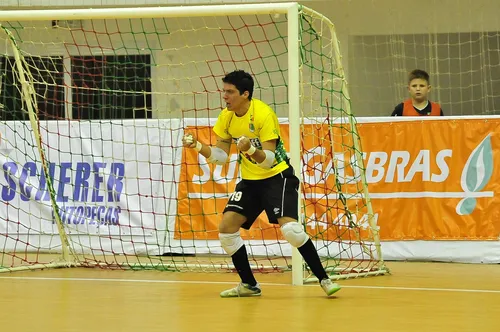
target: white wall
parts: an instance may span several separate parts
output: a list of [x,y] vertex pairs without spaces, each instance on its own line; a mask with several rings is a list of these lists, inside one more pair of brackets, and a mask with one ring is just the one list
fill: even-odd
[[[494,30],[498,28],[498,11],[500,7],[500,2],[491,0],[423,0],[417,1],[385,0],[304,0],[299,2],[322,13],[331,19],[338,27],[340,34],[388,34],[396,32],[401,33],[415,33]],[[129,6],[187,5],[233,3],[269,3],[269,0],[217,0],[86,0],[1,0],[0,8],[12,9],[16,8],[43,7],[47,8],[56,7],[72,7]],[[275,0],[271,2],[292,2],[281,0]]]
[[[441,103],[446,114],[453,115],[480,114],[496,114],[500,112],[500,51],[498,31],[500,31],[500,1],[484,0],[430,0],[412,1],[390,0],[325,0],[321,1],[300,1],[305,5],[323,14],[332,20],[336,28],[353,101],[354,113],[359,116],[388,115],[396,104],[407,96],[405,85],[408,71],[418,67],[431,73],[431,82],[433,86],[432,99]],[[71,0],[67,1],[59,0],[2,0],[0,6],[10,9],[17,8],[81,6],[85,7],[146,5],[150,6],[167,5],[265,2],[269,1],[210,1],[172,0],[168,1],[138,0]],[[166,68],[160,69],[155,74],[162,75]],[[199,54],[208,55],[204,51],[198,50]],[[185,57],[177,53],[180,58]]]

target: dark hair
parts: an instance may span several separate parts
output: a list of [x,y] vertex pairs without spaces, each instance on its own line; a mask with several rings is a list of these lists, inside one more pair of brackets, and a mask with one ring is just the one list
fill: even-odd
[[429,78],[430,78],[428,73],[426,71],[418,69],[415,69],[409,73],[408,79],[408,83],[415,79],[421,79],[425,80],[429,85],[430,81]]
[[243,70],[236,70],[227,74],[226,74],[222,80],[224,83],[233,84],[238,90],[241,96],[245,91],[249,91],[249,95],[248,99],[251,100],[252,98],[254,85],[254,81],[251,75]]

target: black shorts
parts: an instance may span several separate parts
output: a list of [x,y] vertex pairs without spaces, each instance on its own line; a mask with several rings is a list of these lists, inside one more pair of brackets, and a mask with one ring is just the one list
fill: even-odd
[[241,227],[248,230],[252,225],[256,218],[265,210],[270,223],[276,224],[279,217],[289,217],[298,220],[298,196],[299,180],[294,174],[293,168],[290,165],[289,168],[278,174],[270,178],[261,180],[242,180],[237,184],[234,192],[230,196],[224,212],[231,211],[236,212],[246,217],[246,221]]

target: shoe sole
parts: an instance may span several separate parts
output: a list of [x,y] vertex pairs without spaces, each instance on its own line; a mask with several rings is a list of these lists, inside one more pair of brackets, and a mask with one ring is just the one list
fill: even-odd
[[327,293],[327,296],[330,296],[334,294],[340,290],[342,288],[340,287],[336,287],[338,288],[333,288],[333,289],[328,292],[330,293]]

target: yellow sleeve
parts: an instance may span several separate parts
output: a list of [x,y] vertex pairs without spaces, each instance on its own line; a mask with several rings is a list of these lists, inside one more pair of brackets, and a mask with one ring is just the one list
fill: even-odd
[[276,139],[278,139],[280,135],[280,132],[279,125],[277,117],[275,113],[271,111],[264,121],[261,129],[259,137],[261,142],[264,142]]
[[227,122],[227,115],[226,117],[227,112],[222,112],[220,113],[218,118],[213,128],[214,133],[220,137],[224,139],[231,139],[231,135],[228,133]]

